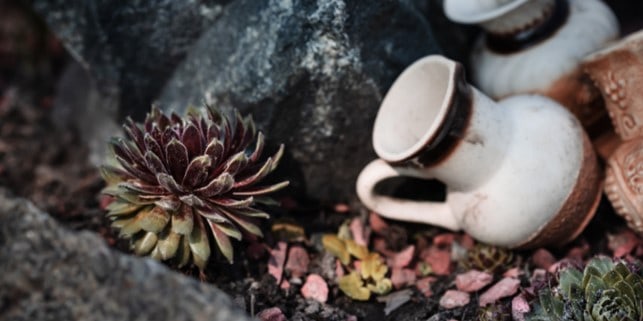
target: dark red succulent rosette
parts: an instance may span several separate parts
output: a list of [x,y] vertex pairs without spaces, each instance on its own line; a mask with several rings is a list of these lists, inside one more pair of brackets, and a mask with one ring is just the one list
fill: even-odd
[[267,213],[257,208],[256,204],[270,200],[263,196],[287,186],[287,181],[271,185],[255,185],[275,169],[283,153],[283,144],[272,157],[261,160],[265,137],[256,131],[253,120],[249,117],[244,118],[236,111],[232,117],[224,116],[213,107],[209,106],[201,110],[190,108],[184,118],[173,113],[168,117],[154,106],[142,125],[128,119],[124,125],[125,137],[114,138],[110,143],[115,160],[113,165],[104,165],[101,169],[102,176],[108,183],[103,193],[112,196],[115,200],[106,208],[115,228],[119,228],[122,236],[131,238],[133,251],[139,255],[147,255],[160,260],[175,259],[180,267],[192,262],[203,271],[210,256],[210,236],[223,255],[232,263],[233,249],[230,238],[239,240],[248,235],[262,236],[262,232],[256,224],[256,219],[270,217]]

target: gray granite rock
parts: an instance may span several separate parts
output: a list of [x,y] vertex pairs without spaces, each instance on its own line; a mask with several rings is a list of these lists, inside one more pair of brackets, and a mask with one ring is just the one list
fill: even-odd
[[200,35],[220,14],[224,5],[231,0],[175,1],[162,0],[124,1],[98,0],[94,1],[76,0],[33,0],[33,7],[44,19],[74,58],[86,68],[97,81],[101,90],[105,95],[118,97],[122,114],[144,115],[150,103],[158,94],[164,83]]
[[[251,113],[273,144],[285,142],[288,155],[280,167],[281,174],[291,180],[291,193],[301,192],[322,201],[342,201],[354,199],[354,183],[359,171],[374,155],[371,145],[371,128],[379,103],[392,82],[404,68],[418,58],[439,51],[424,11],[416,9],[412,0],[359,1],[355,0],[233,0],[176,1],[160,0],[134,1],[34,0],[33,5],[85,70],[89,71],[91,79],[79,82],[82,77],[68,77],[61,91],[66,94],[55,104],[76,127],[80,127],[93,150],[92,159],[100,159],[104,138],[115,126],[94,126],[96,119],[105,119],[116,110],[121,116],[130,115],[139,120],[147,112],[152,101],[157,100],[163,108],[180,110],[189,104],[200,105],[204,102],[237,107],[244,113]],[[97,114],[91,108],[113,108]],[[98,88],[101,96],[93,95],[94,91],[85,88]],[[76,91],[82,98],[70,98]]]
[[10,196],[6,190],[0,188],[0,320],[212,320],[239,321],[250,320],[243,312],[233,307],[232,301],[222,292],[214,287],[171,271],[155,261],[126,255],[108,248],[100,237],[90,232],[77,232],[66,230],[45,213],[41,212],[28,201]]
[[182,111],[188,104],[199,105],[205,102],[227,108],[234,105],[244,113],[252,113],[259,127],[266,132],[271,142],[284,142],[292,161],[282,164],[295,188],[305,189],[311,197],[327,201],[348,200],[354,198],[354,182],[361,168],[374,157],[371,144],[372,125],[380,102],[391,83],[406,66],[422,56],[438,52],[429,24],[419,11],[401,1],[287,0],[256,1],[252,0],[236,0],[225,7],[222,14],[194,46],[163,91],[159,101],[162,108]]

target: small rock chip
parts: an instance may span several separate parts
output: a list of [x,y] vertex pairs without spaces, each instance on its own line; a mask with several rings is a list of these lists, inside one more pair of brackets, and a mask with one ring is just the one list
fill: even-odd
[[259,320],[264,321],[287,321],[287,319],[281,310],[277,307],[273,307],[264,310],[258,313],[256,316]]
[[416,280],[416,275],[414,270],[401,268],[395,266],[392,271],[391,277],[391,281],[395,289],[399,289],[405,287],[405,286],[414,284]]
[[413,293],[410,289],[406,289],[391,293],[385,296],[381,296],[377,298],[377,302],[385,303],[385,307],[384,311],[385,315],[389,315],[390,313],[398,308],[410,300]]
[[290,248],[288,252],[288,258],[285,267],[286,271],[290,272],[291,276],[296,277],[301,277],[305,275],[308,271],[309,262],[310,262],[308,253],[303,247],[296,245]]
[[479,290],[490,284],[493,280],[493,275],[486,272],[482,272],[477,270],[472,270],[465,273],[457,275],[455,281],[456,286],[458,290],[466,292],[474,292]]
[[470,296],[468,293],[456,290],[447,290],[441,298],[439,302],[440,306],[446,309],[452,309],[457,307],[461,307],[467,305],[470,301]]
[[328,292],[329,292],[327,284],[324,279],[320,276],[316,274],[312,274],[307,277],[305,284],[302,286],[301,291],[302,296],[307,299],[312,299],[322,303],[326,302],[328,298]]
[[608,248],[613,252],[613,256],[619,258],[623,257],[631,253],[640,244],[640,240],[632,230],[624,229],[615,234],[608,234]]
[[479,306],[483,307],[500,299],[506,297],[513,295],[517,292],[521,282],[517,279],[508,277],[505,277],[500,281],[495,284],[481,295],[479,301]]
[[410,245],[403,250],[394,254],[392,257],[387,258],[387,265],[392,268],[402,268],[408,266],[414,258],[415,249],[415,245]]
[[380,216],[373,212],[371,212],[369,216],[369,224],[372,230],[376,233],[381,235],[386,233],[386,232],[389,228],[389,226]]
[[514,320],[519,321],[525,321],[525,314],[531,311],[528,303],[525,298],[521,295],[518,295],[512,299],[512,316]]
[[361,219],[359,218],[355,218],[351,220],[349,227],[354,241],[359,245],[364,246],[368,246],[368,237],[365,232],[366,232],[363,224]]
[[291,288],[291,284],[290,283],[288,280],[285,279],[281,282],[280,287],[281,289],[287,291]]
[[437,281],[437,278],[429,276],[421,279],[416,282],[415,284],[418,290],[426,297],[431,297],[433,294],[431,287],[432,284]]
[[451,254],[449,250],[441,249],[436,246],[431,246],[430,248],[426,249],[422,252],[420,256],[423,260],[425,262],[429,264],[431,268],[433,273],[437,275],[446,275],[450,274],[451,270]]
[[537,250],[536,250],[532,256],[531,259],[535,266],[539,268],[547,270],[551,266],[556,262],[556,260],[554,256],[548,251],[545,249],[541,248]]

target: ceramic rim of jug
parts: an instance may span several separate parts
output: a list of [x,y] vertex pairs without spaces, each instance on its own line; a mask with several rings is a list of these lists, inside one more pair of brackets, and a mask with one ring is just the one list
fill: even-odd
[[444,0],[444,12],[449,19],[455,22],[466,24],[474,24],[494,19],[504,14],[513,10],[529,1],[530,0],[514,0],[504,4],[496,5],[496,7],[490,9],[477,6],[470,0]]

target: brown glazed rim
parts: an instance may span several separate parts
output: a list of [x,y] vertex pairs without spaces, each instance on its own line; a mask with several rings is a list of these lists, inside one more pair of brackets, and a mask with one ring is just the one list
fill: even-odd
[[[528,249],[541,247],[547,245],[562,245],[571,241],[579,235],[593,217],[600,201],[602,193],[602,187],[603,183],[600,171],[592,145],[587,135],[583,131],[583,158],[577,181],[560,210],[548,223],[544,225],[525,242],[514,247],[517,249]],[[593,201],[587,199],[593,195]]]
[[470,121],[473,105],[473,92],[466,80],[464,69],[461,64],[456,63],[454,70],[454,90],[449,99],[446,116],[433,136],[420,148],[414,153],[402,160],[388,163],[396,167],[411,167],[420,168],[429,167],[444,161],[456,148],[459,143],[463,138]]
[[545,40],[558,31],[567,21],[570,11],[568,0],[556,0],[550,13],[543,18],[534,22],[525,28],[506,34],[496,34],[490,33],[486,35],[486,43],[488,48],[493,51],[500,54],[511,54],[525,49],[535,45]]

